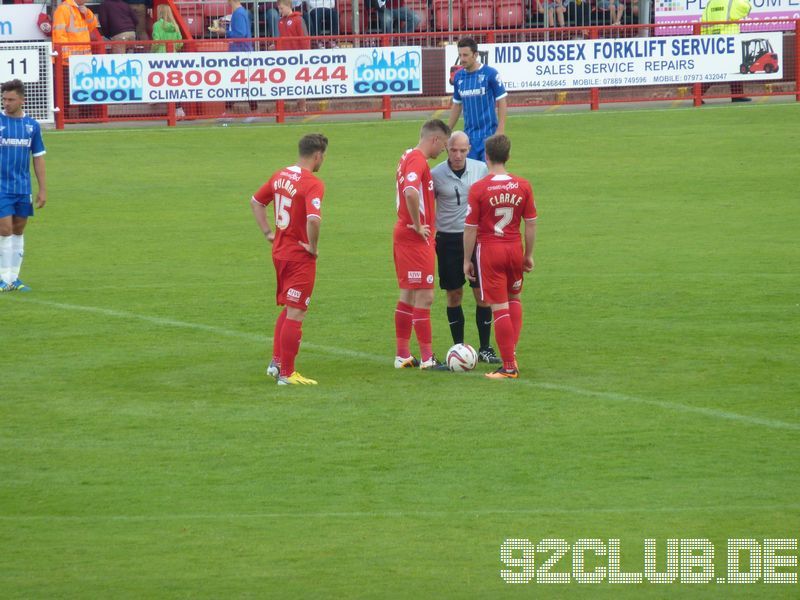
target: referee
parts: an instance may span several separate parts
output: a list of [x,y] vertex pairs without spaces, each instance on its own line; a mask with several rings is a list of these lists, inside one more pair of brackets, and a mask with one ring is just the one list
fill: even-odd
[[[464,343],[464,314],[462,309],[463,287],[466,282],[463,271],[463,235],[470,187],[489,173],[485,162],[466,157],[470,151],[469,137],[462,131],[454,131],[448,140],[447,145],[448,159],[431,170],[436,200],[436,249],[440,288],[447,291],[447,316],[454,344]],[[470,282],[476,301],[476,320],[480,343],[478,355],[481,362],[496,364],[502,362],[490,344],[492,313],[490,306],[481,301],[479,282]]]

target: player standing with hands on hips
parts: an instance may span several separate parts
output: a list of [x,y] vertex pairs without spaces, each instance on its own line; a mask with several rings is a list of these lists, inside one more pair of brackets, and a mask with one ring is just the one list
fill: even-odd
[[497,70],[479,62],[478,46],[473,38],[465,37],[459,40],[457,44],[460,65],[464,67],[455,73],[453,85],[454,89],[451,112],[448,125],[452,130],[463,111],[464,121],[464,130],[470,140],[471,148],[468,156],[473,159],[485,161],[484,142],[491,135],[504,133],[507,108],[507,93]]
[[[394,368],[410,368],[418,366],[422,369],[447,370],[447,366],[439,362],[433,354],[430,312],[434,297],[435,249],[435,209],[434,188],[427,160],[438,156],[444,148],[450,133],[449,128],[440,120],[434,119],[426,122],[421,128],[419,141],[416,147],[405,151],[400,160],[396,174],[396,208],[398,217],[393,232],[393,254],[400,295],[395,311],[396,353]],[[421,363],[410,352],[410,340],[413,329],[420,347]]]
[[[317,381],[302,376],[295,369],[295,359],[298,353],[302,336],[302,326],[314,287],[324,185],[315,175],[324,161],[328,140],[323,134],[308,134],[298,142],[299,157],[296,164],[278,170],[251,198],[251,207],[256,221],[266,238],[272,245],[272,256],[277,278],[276,299],[277,306],[284,306],[277,319],[273,339],[273,355],[266,374],[276,378],[278,385],[316,385]],[[271,230],[265,210],[271,202],[274,206],[276,232]]]
[[45,150],[38,122],[23,111],[25,96],[24,84],[19,78],[2,84],[1,89],[3,112],[0,116],[0,292],[18,291],[27,292],[31,289],[18,278],[24,254],[24,230],[28,219],[34,213],[30,172],[31,156],[38,185],[35,208],[44,208],[46,201]]
[[[477,244],[478,275],[483,300],[491,306],[494,319],[495,335],[503,362],[500,368],[485,376],[494,379],[517,378],[519,374],[515,353],[523,322],[523,310],[520,298],[523,282],[523,273],[531,272],[534,267],[535,226],[537,214],[531,185],[528,181],[508,173],[505,167],[510,155],[511,141],[504,135],[494,135],[486,140],[486,155],[489,175],[473,185],[470,194],[464,234],[464,273],[471,282],[476,276],[470,257]],[[525,249],[521,245],[520,223],[523,219],[525,224]]]

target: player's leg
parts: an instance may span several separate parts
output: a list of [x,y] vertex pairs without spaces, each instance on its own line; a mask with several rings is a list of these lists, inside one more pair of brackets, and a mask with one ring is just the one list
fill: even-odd
[[12,217],[11,256],[10,267],[8,275],[8,280],[15,290],[23,292],[30,292],[30,287],[25,284],[20,280],[19,275],[24,256],[24,232],[28,219],[29,208],[32,215],[32,203],[26,202],[24,206],[17,205],[17,213]]
[[13,204],[0,196],[0,292],[12,291],[13,280],[9,280],[12,260],[12,235],[13,231],[12,220]]
[[267,373],[268,375],[277,379],[280,374],[280,367],[281,363],[280,356],[282,328],[287,314],[287,309],[284,307],[280,312],[276,320],[273,337],[273,348],[271,361],[267,369]]
[[285,261],[281,266],[281,300],[286,306],[284,319],[280,329],[280,372],[277,382],[280,385],[307,384],[316,384],[316,381],[304,377],[298,373],[295,367],[295,363],[302,337],[302,326],[311,297],[314,285],[316,263]]
[[394,318],[395,322],[396,345],[395,368],[411,368],[419,365],[418,360],[411,354],[410,343],[413,326],[413,311],[415,291],[410,282],[408,275],[410,270],[409,252],[405,245],[395,240],[393,246],[393,253],[397,279],[400,290],[400,295],[395,308]]
[[515,350],[518,343],[520,336],[523,323],[523,308],[519,294],[509,295],[509,309],[512,323],[514,327],[514,344]]
[[414,331],[420,347],[420,369],[447,370],[447,366],[438,361],[434,355],[432,348],[431,308],[434,298],[434,281],[436,257],[434,245],[422,243],[417,246],[415,257],[415,269],[419,276],[419,282],[415,293],[412,319]]
[[507,281],[505,262],[506,249],[502,247],[485,247],[481,245],[478,252],[481,286],[484,301],[489,303],[493,314],[495,337],[503,362],[502,366],[494,372],[486,373],[487,377],[494,379],[514,378],[518,377],[514,355],[514,331],[508,306]]

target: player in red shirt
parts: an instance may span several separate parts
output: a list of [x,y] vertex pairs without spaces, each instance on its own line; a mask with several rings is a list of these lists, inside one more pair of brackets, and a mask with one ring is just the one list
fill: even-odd
[[[475,183],[470,190],[464,237],[464,274],[472,281],[476,280],[471,258],[477,239],[477,258],[482,300],[491,306],[494,319],[495,335],[503,362],[502,368],[485,375],[493,379],[518,378],[518,369],[515,354],[521,330],[523,312],[520,298],[524,273],[532,272],[534,265],[535,226],[537,214],[531,184],[526,180],[508,173],[505,166],[509,158],[511,143],[506,135],[496,134],[486,139],[485,150],[489,175]],[[523,219],[525,224],[525,246],[523,254],[519,224]]]
[[[450,132],[449,127],[441,120],[435,119],[426,122],[421,129],[419,142],[415,148],[407,150],[400,159],[396,176],[396,202],[398,218],[393,232],[393,253],[400,294],[395,313],[395,323],[397,347],[394,368],[408,368],[418,366],[423,369],[443,370],[448,368],[438,361],[433,354],[430,311],[434,296],[435,246],[435,206],[433,182],[427,160],[438,156],[444,149]],[[413,328],[420,346],[421,363],[410,352],[410,340]]]
[[[296,164],[279,170],[252,196],[251,205],[255,219],[267,239],[272,245],[272,255],[277,277],[276,301],[279,306],[284,306],[277,319],[273,339],[273,356],[266,373],[276,378],[278,385],[317,384],[317,381],[302,376],[295,369],[295,358],[298,352],[302,335],[301,327],[310,301],[314,285],[321,218],[321,205],[325,186],[315,175],[324,161],[328,140],[323,134],[308,134],[298,142],[299,156]],[[272,232],[265,210],[270,203],[274,204],[276,232]]]

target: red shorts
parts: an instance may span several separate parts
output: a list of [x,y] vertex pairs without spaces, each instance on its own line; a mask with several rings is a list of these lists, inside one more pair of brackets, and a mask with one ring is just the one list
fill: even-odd
[[402,241],[394,240],[393,251],[397,278],[400,289],[433,289],[436,259],[434,238],[430,237],[426,243],[422,238],[417,242]]
[[477,243],[477,258],[479,266],[479,278],[482,300],[490,304],[500,304],[508,302],[510,294],[517,295],[521,293],[523,282],[523,254],[521,245],[514,243],[497,243],[493,244]]
[[315,279],[316,261],[301,262],[297,261],[287,261],[273,258],[273,263],[275,267],[277,283],[276,294],[276,303],[278,304],[306,310],[311,300]]

